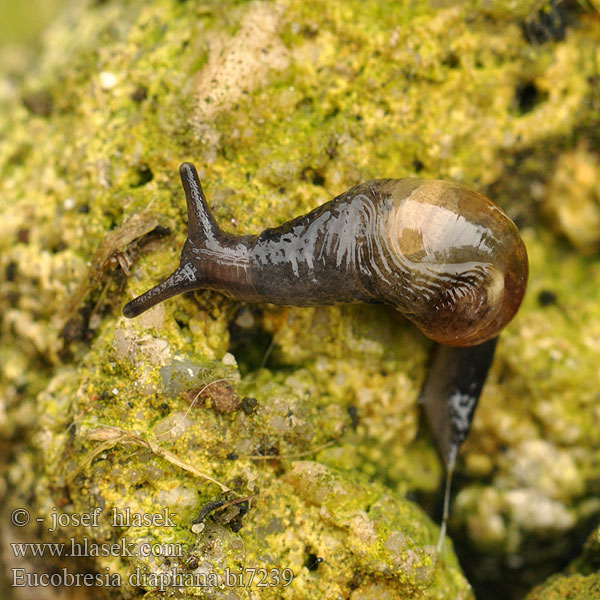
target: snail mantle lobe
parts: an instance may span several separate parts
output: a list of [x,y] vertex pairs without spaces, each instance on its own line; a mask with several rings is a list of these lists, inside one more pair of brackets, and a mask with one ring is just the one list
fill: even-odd
[[512,319],[522,300],[527,283],[528,265],[526,250],[517,228],[504,212],[489,199],[458,184],[434,180],[404,179],[381,179],[360,184],[307,214],[256,235],[238,237],[222,231],[212,217],[194,166],[183,162],[180,172],[188,207],[188,233],[178,269],[160,284],[128,303],[123,310],[125,317],[135,317],[157,303],[176,294],[197,289],[217,290],[240,300],[297,306],[324,305],[343,303],[382,303],[395,307],[427,336],[440,343],[452,346],[472,346],[493,338]]

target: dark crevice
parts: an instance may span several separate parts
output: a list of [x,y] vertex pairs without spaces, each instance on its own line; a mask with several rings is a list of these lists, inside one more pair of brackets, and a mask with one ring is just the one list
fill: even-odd
[[325,179],[323,174],[319,171],[310,167],[308,167],[302,170],[300,177],[302,181],[310,181],[313,185],[320,186],[324,185]]
[[571,3],[560,0],[554,0],[546,5],[522,24],[522,28],[523,34],[528,43],[535,45],[540,45],[549,42],[554,42],[563,40],[565,36],[567,27],[570,23],[569,11],[571,8]]
[[415,171],[417,173],[421,172],[424,168],[424,163],[418,159],[414,159],[412,164]]
[[548,95],[546,92],[542,92],[532,80],[518,85],[515,92],[515,103],[520,114],[525,114],[531,112],[534,108],[547,99]]
[[229,329],[230,338],[229,351],[235,356],[240,372],[243,376],[263,368],[274,368],[272,353],[273,345],[273,335],[260,326],[259,310],[243,307],[231,323]]
[[136,174],[134,181],[130,186],[134,188],[143,186],[150,182],[154,177],[152,172],[150,168],[147,164],[143,163],[138,166]]
[[463,532],[454,532],[453,539],[455,549],[461,565],[475,592],[476,598],[484,598],[488,600],[523,600],[531,589],[545,580],[553,574],[564,570],[573,559],[580,555],[585,542],[591,531],[597,527],[597,515],[593,515],[575,531],[562,532],[544,539],[531,537],[519,550],[518,554],[508,555],[483,554],[479,548],[471,546],[465,538]]
[[541,290],[538,294],[537,299],[538,303],[541,307],[545,307],[557,304],[557,297],[555,293],[550,290]]
[[309,571],[314,572],[318,570],[319,565],[323,562],[323,558],[320,557],[309,548],[306,548],[306,557],[304,563],[304,565]]

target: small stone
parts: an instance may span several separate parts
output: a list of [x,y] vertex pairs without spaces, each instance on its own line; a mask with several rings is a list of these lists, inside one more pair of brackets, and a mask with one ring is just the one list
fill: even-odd
[[25,94],[22,99],[23,103],[30,113],[35,115],[47,117],[52,113],[53,105],[53,99],[49,92],[43,90],[38,91]]
[[192,533],[199,534],[205,529],[205,524],[203,523],[197,523],[193,525],[191,529]]
[[70,210],[74,209],[76,205],[76,200],[72,197],[68,197],[63,201],[63,205],[65,209],[66,210]]
[[141,102],[147,98],[147,88],[141,85],[137,87],[136,87],[132,93],[131,91],[130,98],[135,102]]
[[191,403],[195,401],[196,407],[199,400],[209,400],[217,413],[231,413],[238,409],[240,405],[240,401],[239,397],[231,385],[220,379],[208,384],[202,388],[184,391],[182,395]]
[[115,87],[118,81],[116,75],[110,72],[104,71],[99,74],[100,85],[102,89],[107,91]]
[[241,407],[244,413],[249,416],[254,412],[258,405],[257,399],[250,397],[244,397],[241,402]]

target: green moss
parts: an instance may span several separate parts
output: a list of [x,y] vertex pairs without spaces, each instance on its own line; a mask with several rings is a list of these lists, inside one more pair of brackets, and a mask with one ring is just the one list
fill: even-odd
[[527,600],[585,600],[596,597],[600,594],[600,577],[597,575],[592,575],[586,576],[580,575],[562,576],[558,575],[551,578],[544,584],[536,588],[527,596]]

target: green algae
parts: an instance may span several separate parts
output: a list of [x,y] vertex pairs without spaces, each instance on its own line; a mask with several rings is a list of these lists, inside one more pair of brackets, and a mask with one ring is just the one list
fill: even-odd
[[527,596],[528,600],[586,600],[590,598],[594,598],[600,595],[600,577],[597,575],[591,575],[585,576],[581,575],[563,576],[558,575],[551,578],[541,586],[537,587]]
[[[0,221],[2,336],[0,383],[5,408],[0,427],[14,458],[2,470],[13,495],[7,506],[26,504],[46,518],[57,505],[67,513],[129,507],[135,512],[158,513],[167,505],[176,516],[175,527],[114,528],[106,518],[97,529],[67,528],[51,537],[180,544],[185,554],[168,564],[164,557],[99,557],[92,566],[129,576],[138,566],[144,573],[167,573],[174,564],[185,573],[219,573],[245,566],[293,570],[294,583],[262,590],[265,598],[403,597],[468,598],[472,594],[448,543],[441,557],[434,556],[435,526],[405,495],[422,495],[430,505],[443,472],[427,433],[421,430],[416,400],[431,344],[392,311],[375,307],[261,308],[253,313],[255,339],[272,339],[272,351],[241,375],[230,353],[230,329],[240,316],[238,303],[210,292],[174,298],[133,323],[119,316],[121,305],[173,270],[185,235],[185,206],[175,170],[185,158],[196,162],[215,216],[229,232],[245,234],[278,224],[369,178],[413,176],[454,179],[491,194],[522,226],[531,261],[531,286],[519,315],[502,336],[496,360],[459,467],[463,478],[453,509],[453,536],[475,555],[485,551],[495,582],[505,580],[506,555],[537,566],[542,556],[548,573],[574,545],[564,541],[598,515],[595,486],[600,444],[597,423],[599,345],[598,261],[565,245],[553,232],[569,235],[568,223],[545,205],[545,195],[577,208],[576,190],[562,183],[575,149],[585,147],[586,161],[595,166],[600,146],[596,131],[600,109],[596,98],[598,15],[580,6],[563,36],[540,45],[529,43],[523,30],[549,2],[447,4],[382,2],[179,3],[75,4],[45,33],[41,57],[2,95],[0,165],[4,203]],[[159,214],[169,232],[124,250],[131,261],[127,275],[116,258],[100,275],[66,331],[61,314],[93,270],[90,263],[109,233],[143,210]],[[220,414],[205,404],[191,405],[171,389],[163,373],[178,362],[193,366],[178,379],[176,388],[195,390],[221,378],[258,403],[255,411]],[[197,473],[206,473],[251,502],[238,533],[220,512],[194,533],[190,520],[222,491]],[[186,595],[210,598],[249,597],[250,590],[186,587]],[[51,109],[36,113],[22,96],[43,92]],[[557,302],[541,306],[539,298],[542,292],[553,292]],[[522,89],[533,90],[533,102],[524,102]],[[314,571],[307,556],[324,558]],[[127,584],[115,597],[136,594]]]

